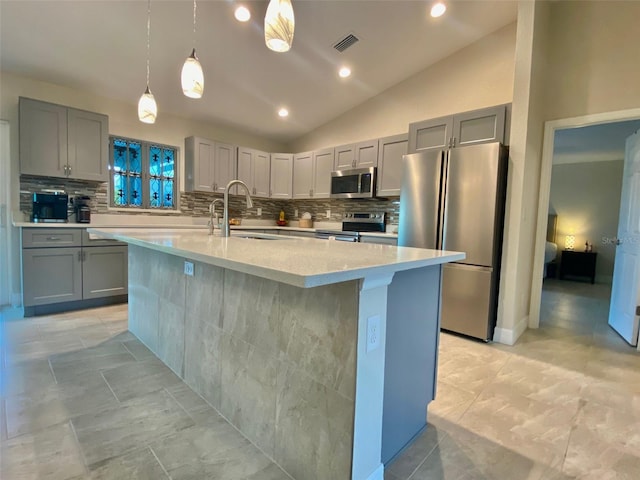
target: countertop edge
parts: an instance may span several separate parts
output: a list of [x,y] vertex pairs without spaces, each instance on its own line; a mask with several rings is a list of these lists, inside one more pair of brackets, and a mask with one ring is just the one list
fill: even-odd
[[[460,252],[430,251],[435,253],[433,257],[405,261],[391,262],[387,264],[361,267],[310,274],[299,274],[264,266],[252,264],[235,259],[230,259],[165,245],[159,244],[122,233],[115,228],[108,228],[88,227],[88,232],[107,238],[121,241],[130,244],[204,263],[284,283],[301,288],[309,288],[365,278],[377,275],[386,275],[400,271],[438,265],[464,259],[466,254]],[[298,238],[291,237],[296,241],[306,241],[321,242],[321,240]],[[375,245],[379,247],[394,249],[402,249],[408,247],[402,247]],[[155,229],[139,228],[137,233],[144,233]],[[243,241],[231,237],[226,241]]]

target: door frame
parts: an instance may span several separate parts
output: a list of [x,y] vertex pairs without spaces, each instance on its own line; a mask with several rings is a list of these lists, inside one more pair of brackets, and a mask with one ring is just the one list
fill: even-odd
[[551,183],[555,130],[619,122],[623,121],[640,119],[640,108],[594,114],[549,121],[545,122],[541,163],[536,235],[535,239],[534,256],[530,297],[530,303],[528,328],[539,328],[543,277],[544,257]]
[[10,139],[10,125],[8,121],[0,119],[0,226],[0,268],[0,306],[11,304],[13,289],[11,274],[13,268],[11,251],[12,247],[11,236],[11,182],[10,149],[9,145]]

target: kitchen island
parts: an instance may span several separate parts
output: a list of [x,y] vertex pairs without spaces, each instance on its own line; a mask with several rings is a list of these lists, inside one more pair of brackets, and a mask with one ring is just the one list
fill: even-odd
[[434,396],[439,326],[440,275],[442,263],[464,259],[463,253],[243,233],[237,232],[225,239],[202,230],[89,229],[89,233],[129,243],[129,329],[181,378],[295,479],[383,479],[383,464],[391,460],[426,426],[426,406]]

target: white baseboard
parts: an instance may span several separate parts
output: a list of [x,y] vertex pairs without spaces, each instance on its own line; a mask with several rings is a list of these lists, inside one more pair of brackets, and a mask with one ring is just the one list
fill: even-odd
[[17,308],[21,307],[22,305],[22,295],[19,293],[12,293],[11,296],[11,303],[12,307]]
[[367,479],[368,480],[384,480],[384,465],[381,463],[378,467]]
[[494,333],[493,342],[498,343],[509,345],[514,345],[517,340],[528,327],[528,316],[524,316],[512,329],[496,327]]

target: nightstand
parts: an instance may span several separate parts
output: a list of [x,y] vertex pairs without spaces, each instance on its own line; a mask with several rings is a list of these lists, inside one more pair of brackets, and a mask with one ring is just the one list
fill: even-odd
[[595,282],[596,262],[597,252],[586,252],[563,250],[562,252],[560,268],[560,279],[564,279],[567,276],[572,276],[589,277],[592,284]]

